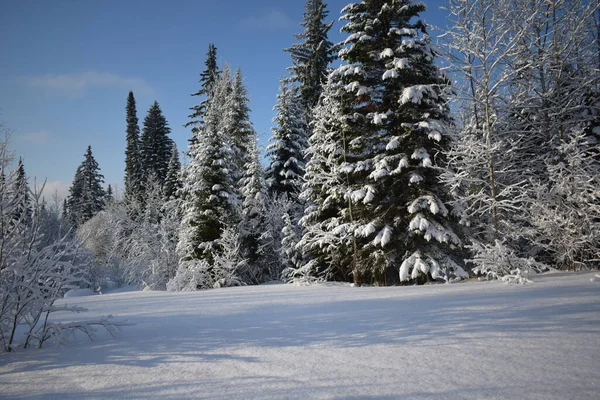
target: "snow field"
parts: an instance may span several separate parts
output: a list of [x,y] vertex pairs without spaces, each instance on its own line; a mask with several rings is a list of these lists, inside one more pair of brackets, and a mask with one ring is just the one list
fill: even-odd
[[553,273],[534,277],[534,284],[521,286],[482,282],[417,287],[357,288],[332,284],[303,287],[276,285],[220,289],[192,293],[130,292],[63,300],[89,309],[88,313],[75,316],[64,314],[59,319],[93,319],[109,313],[133,323],[114,338],[101,334],[94,343],[81,338],[67,347],[25,351],[0,355],[0,397],[15,399],[80,399],[149,398],[172,399],[259,398],[336,399],[600,399],[598,368],[600,364],[600,285],[589,281],[594,274]]

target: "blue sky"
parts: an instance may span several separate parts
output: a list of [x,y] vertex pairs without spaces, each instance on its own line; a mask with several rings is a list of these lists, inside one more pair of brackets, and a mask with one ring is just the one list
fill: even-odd
[[[189,95],[196,91],[209,43],[216,44],[219,62],[242,68],[251,101],[251,118],[264,146],[269,139],[279,78],[285,75],[290,62],[289,54],[282,50],[295,42],[293,34],[300,33],[305,0],[173,0],[169,1],[143,0],[20,0],[3,3],[0,17],[0,119],[12,132],[11,146],[23,159],[31,184],[36,176],[38,183],[46,179],[48,192],[58,191],[61,196],[65,195],[87,146],[91,145],[106,182],[122,190],[125,142],[125,107],[128,90],[134,90],[141,126],[147,111],[154,100],[158,101],[172,129],[171,136],[181,150],[186,149],[190,131],[184,127],[190,108],[197,100]],[[331,33],[332,42],[341,41],[339,15],[347,0],[328,0],[329,20],[336,21]],[[445,1],[427,1],[428,11],[421,17],[431,24],[442,25],[446,16],[439,8]]]

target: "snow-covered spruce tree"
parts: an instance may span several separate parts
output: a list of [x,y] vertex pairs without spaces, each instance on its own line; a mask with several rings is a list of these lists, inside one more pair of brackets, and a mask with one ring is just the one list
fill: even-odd
[[163,196],[165,201],[167,201],[175,199],[179,190],[180,190],[182,185],[180,177],[181,173],[181,165],[178,152],[177,147],[175,143],[173,143],[171,158],[170,158],[163,188]]
[[154,174],[160,183],[163,184],[166,177],[169,161],[171,157],[173,142],[168,136],[171,131],[158,103],[155,101],[148,111],[148,113],[144,120],[144,124],[140,141],[140,155],[143,175],[145,179]]
[[[302,42],[294,44],[289,48],[284,50],[290,53],[293,63],[289,68],[291,75],[291,79],[299,84],[300,96],[307,112],[316,105],[322,91],[322,86],[325,81],[329,65],[335,58],[335,47],[328,38],[328,33],[334,22],[324,22],[328,14],[325,3],[321,0],[306,0],[304,19],[301,25],[305,28],[304,32],[294,36]],[[307,120],[311,117],[309,112],[304,116]]]
[[346,224],[340,217],[339,211],[347,204],[352,205],[345,197],[347,183],[346,174],[340,170],[346,159],[346,147],[342,133],[345,121],[340,102],[343,87],[328,79],[321,98],[313,112],[312,133],[309,139],[306,168],[303,187],[300,197],[306,206],[300,223],[304,230],[303,235],[297,247],[305,256],[305,263],[299,268],[286,271],[287,277],[293,280],[311,280],[318,279],[347,281],[352,279],[352,255],[354,254],[352,232],[348,230]]
[[305,162],[304,152],[307,147],[307,141],[306,122],[302,108],[302,104],[299,97],[298,88],[282,80],[277,105],[273,108],[278,112],[273,121],[277,126],[272,129],[273,135],[267,148],[267,154],[270,158],[270,164],[267,170],[267,180],[271,193],[285,194],[295,201],[301,188]]
[[189,109],[193,112],[188,117],[190,120],[183,126],[186,127],[192,126],[192,141],[193,141],[203,124],[203,119],[207,110],[208,105],[214,92],[215,86],[220,74],[217,63],[217,48],[212,44],[210,44],[208,49],[206,61],[205,62],[206,68],[200,75],[200,80],[201,88],[196,92],[191,95],[194,96],[204,96],[204,98],[199,104],[195,105]]
[[264,232],[266,228],[266,214],[271,211],[267,209],[267,201],[266,186],[263,168],[260,162],[260,156],[256,138],[251,141],[249,148],[249,156],[250,160],[245,167],[245,176],[242,181],[242,189],[241,194],[243,199],[242,212],[242,222],[240,226],[240,233],[242,246],[243,256],[247,261],[247,270],[243,272],[247,275],[246,281],[257,284],[271,279],[268,269],[264,264],[262,255],[260,254],[261,244],[261,236]]
[[[183,218],[179,234],[178,251],[183,262],[194,262],[194,260],[204,260],[209,269],[214,262],[217,254],[220,250],[218,240],[227,227],[234,226],[239,222],[238,207],[238,200],[235,195],[233,178],[230,168],[232,157],[231,145],[224,131],[222,116],[231,87],[230,69],[226,67],[217,82],[214,93],[207,107],[203,127],[195,133],[195,140],[190,142],[190,161],[186,168],[182,192],[182,208]],[[212,287],[212,282],[208,282],[204,287]]]
[[93,156],[91,146],[88,147],[84,156],[84,160],[77,169],[73,182],[69,190],[69,195],[67,199],[67,206],[69,219],[74,226],[80,226],[102,210],[105,204],[105,192],[102,186],[104,178],[100,171],[99,166]]
[[252,162],[251,146],[256,137],[256,133],[253,127],[249,117],[250,110],[248,105],[249,101],[246,88],[243,83],[243,78],[239,67],[235,72],[229,93],[225,105],[223,120],[224,132],[228,140],[231,144],[232,156],[232,163],[230,167],[235,190],[242,185],[241,181],[245,175],[245,169],[248,164]]
[[422,281],[426,276],[449,279],[465,273],[452,257],[462,242],[454,232],[446,204],[448,199],[445,187],[439,182],[440,166],[444,163],[442,152],[449,146],[449,127],[452,123],[446,102],[450,84],[434,62],[436,54],[430,45],[426,26],[417,16],[426,9],[424,5],[407,0],[363,1],[343,8],[343,19],[348,21],[341,30],[349,34],[340,53],[342,64],[332,75],[346,86],[341,101],[342,110],[347,120],[342,133],[347,144],[346,159],[340,171],[348,174],[349,189],[345,196],[352,201],[339,212],[352,229],[357,245],[353,281],[383,284],[394,282],[394,275],[399,272],[400,281],[415,279]]
[[[139,208],[137,204],[142,201],[143,191],[143,175],[140,150],[140,131],[137,114],[136,104],[133,92],[129,92],[126,108],[126,122],[127,126],[126,131],[125,170],[125,185],[124,200],[129,204],[131,209],[129,213],[131,217],[135,217],[132,211]],[[137,203],[132,206],[131,203]]]

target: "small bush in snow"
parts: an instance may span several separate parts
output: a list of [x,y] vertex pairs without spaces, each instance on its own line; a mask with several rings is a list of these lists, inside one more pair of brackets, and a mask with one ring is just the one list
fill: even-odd
[[506,283],[526,283],[530,282],[529,277],[531,273],[543,272],[549,269],[548,265],[535,261],[532,257],[526,258],[520,257],[512,250],[499,241],[496,241],[494,245],[475,242],[471,245],[466,247],[470,249],[473,254],[473,258],[466,261],[475,265],[472,272],[489,280],[499,280]]
[[207,287],[207,272],[209,268],[209,264],[203,260],[191,260],[189,261],[182,261],[180,263],[175,276],[167,283],[166,287],[168,291],[195,291]]

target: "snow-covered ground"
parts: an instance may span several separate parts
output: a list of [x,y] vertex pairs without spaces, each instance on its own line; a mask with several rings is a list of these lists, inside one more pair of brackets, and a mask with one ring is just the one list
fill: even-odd
[[85,320],[111,313],[135,323],[113,338],[101,334],[95,342],[81,340],[66,347],[24,351],[0,355],[0,397],[15,399],[33,398],[76,399],[152,398],[163,399],[279,398],[388,399],[600,399],[600,282],[590,282],[594,274],[551,273],[534,278],[534,284],[524,286],[477,282],[419,287],[355,288],[339,285],[296,286],[276,285],[222,289],[192,293],[130,292],[67,299],[68,303],[88,307],[90,312],[74,317]]

